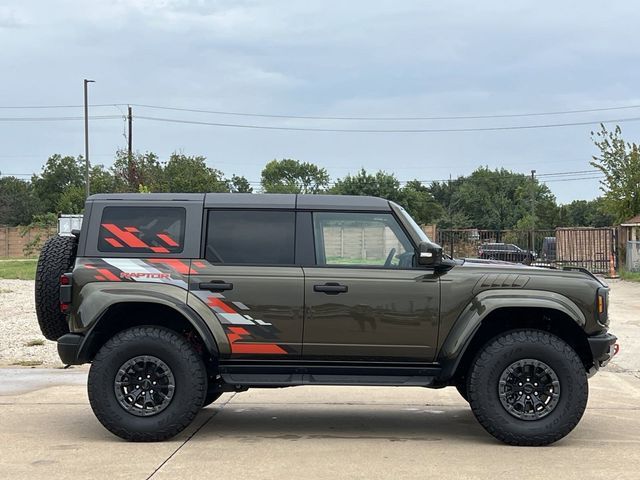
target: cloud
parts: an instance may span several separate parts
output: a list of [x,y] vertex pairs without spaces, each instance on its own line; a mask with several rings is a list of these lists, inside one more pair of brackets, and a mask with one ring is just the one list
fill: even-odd
[[12,8],[5,6],[0,6],[0,29],[5,29],[20,28],[26,26],[27,22],[23,15],[14,8]]

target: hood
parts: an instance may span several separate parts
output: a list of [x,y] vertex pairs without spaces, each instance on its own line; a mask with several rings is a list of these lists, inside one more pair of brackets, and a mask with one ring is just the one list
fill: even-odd
[[586,276],[596,281],[603,286],[607,287],[606,282],[596,276],[588,270],[584,268],[567,266],[560,268],[537,266],[532,266],[511,262],[496,260],[490,260],[471,258],[465,258],[462,262],[460,266],[470,268],[479,268],[489,270],[505,270],[514,272],[519,271],[523,273],[545,275],[577,277]]

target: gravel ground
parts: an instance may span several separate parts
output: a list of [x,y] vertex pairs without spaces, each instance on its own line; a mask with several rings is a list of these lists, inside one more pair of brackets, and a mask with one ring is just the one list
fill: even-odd
[[[55,342],[48,341],[41,335],[35,313],[34,300],[34,282],[25,280],[0,280],[0,320],[3,324],[0,336],[0,366],[17,365],[26,366],[63,367],[58,357]],[[607,369],[615,371],[630,373],[640,378],[640,283],[610,280],[611,294],[610,316],[612,332],[618,336],[621,347],[620,353]]]
[[2,325],[2,334],[0,334],[0,366],[14,365],[31,366],[63,367],[57,355],[56,343],[45,339],[40,332],[35,312],[34,297],[34,282],[27,280],[10,280],[0,279],[0,321]]

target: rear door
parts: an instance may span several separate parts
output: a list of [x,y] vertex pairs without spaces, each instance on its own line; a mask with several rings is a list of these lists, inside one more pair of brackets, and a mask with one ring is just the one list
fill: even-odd
[[439,315],[439,281],[433,271],[414,267],[415,247],[391,212],[313,212],[313,230],[317,265],[305,268],[305,297],[306,307],[303,357],[307,359],[394,361],[399,360],[432,361],[436,352]]
[[190,291],[203,300],[216,314],[224,329],[230,344],[233,358],[298,358],[301,352],[303,319],[303,269],[295,264],[295,211],[283,209],[274,210],[243,208],[229,209],[211,209],[206,214],[206,226],[204,259],[192,262],[193,270],[190,277]]

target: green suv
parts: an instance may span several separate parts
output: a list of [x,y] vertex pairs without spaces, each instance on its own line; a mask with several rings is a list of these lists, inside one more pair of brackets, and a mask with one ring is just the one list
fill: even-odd
[[562,438],[574,428],[584,413],[588,394],[587,378],[608,362],[617,350],[616,337],[608,333],[608,286],[583,269],[552,270],[487,260],[459,260],[446,257],[401,207],[381,198],[359,196],[250,194],[108,194],[87,199],[82,230],[69,237],[57,236],[46,242],[39,259],[35,288],[38,319],[45,337],[57,341],[60,357],[65,364],[91,363],[88,381],[89,401],[99,421],[114,434],[131,441],[156,441],[170,438],[188,426],[200,409],[215,401],[223,392],[238,392],[251,388],[308,385],[398,386],[440,388],[453,385],[468,402],[479,423],[494,437],[513,445],[545,445]]

